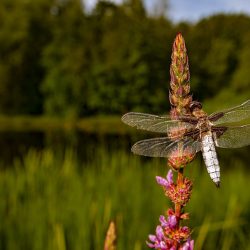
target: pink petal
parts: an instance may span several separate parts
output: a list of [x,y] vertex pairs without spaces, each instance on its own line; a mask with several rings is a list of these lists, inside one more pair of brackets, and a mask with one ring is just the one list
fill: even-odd
[[164,187],[168,187],[168,182],[165,178],[158,176],[156,176],[156,180],[158,184]]
[[166,177],[167,180],[169,185],[173,183],[173,171],[170,169],[168,172],[167,176]]
[[174,228],[177,224],[177,220],[175,215],[172,215],[168,217],[168,224],[170,228]]
[[162,215],[161,215],[159,219],[160,222],[162,227],[164,227],[168,226],[168,222],[167,222],[165,217]]

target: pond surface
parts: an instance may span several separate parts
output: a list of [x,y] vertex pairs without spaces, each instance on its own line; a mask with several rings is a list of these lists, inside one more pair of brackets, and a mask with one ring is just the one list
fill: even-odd
[[[50,148],[55,152],[62,154],[69,148],[73,148],[80,160],[84,162],[90,161],[95,157],[98,150],[103,149],[111,154],[119,150],[123,150],[128,153],[130,153],[130,149],[133,143],[141,139],[153,137],[155,135],[142,133],[134,134],[125,134],[121,135],[117,134],[104,134],[88,133],[81,131],[52,131],[48,132],[34,131],[26,132],[28,131],[0,131],[0,168],[10,167],[15,159],[22,159],[31,149],[39,151]],[[235,165],[234,162],[241,162],[244,166],[249,167],[249,160],[250,146],[239,149],[217,149],[221,164],[228,166]]]
[[135,141],[137,139],[131,139],[136,136],[126,135],[104,134],[100,134],[88,133],[80,131],[57,131],[49,132],[33,131],[29,132],[25,131],[0,131],[0,159],[1,167],[11,165],[14,159],[22,159],[31,149],[39,151],[45,149],[51,149],[55,152],[62,153],[69,148],[73,148],[80,160],[84,161],[88,161],[95,156],[95,152],[100,149],[104,149],[110,152],[123,149],[130,152],[130,148],[132,141]]

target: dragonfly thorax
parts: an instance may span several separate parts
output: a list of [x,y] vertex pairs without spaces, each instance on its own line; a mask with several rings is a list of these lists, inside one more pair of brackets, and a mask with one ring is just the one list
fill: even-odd
[[207,113],[205,112],[201,109],[197,108],[196,108],[192,111],[192,115],[196,117],[197,119],[206,118],[207,117]]
[[203,116],[205,117],[200,117],[198,120],[198,122],[196,126],[196,128],[200,130],[200,132],[204,132],[211,131],[211,125],[212,125],[210,121],[209,121],[207,116]]

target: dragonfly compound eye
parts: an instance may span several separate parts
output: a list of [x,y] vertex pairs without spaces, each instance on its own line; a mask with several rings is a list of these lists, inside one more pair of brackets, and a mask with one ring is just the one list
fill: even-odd
[[200,102],[196,101],[192,101],[189,107],[192,113],[194,111],[192,110],[198,109],[202,109],[202,104]]

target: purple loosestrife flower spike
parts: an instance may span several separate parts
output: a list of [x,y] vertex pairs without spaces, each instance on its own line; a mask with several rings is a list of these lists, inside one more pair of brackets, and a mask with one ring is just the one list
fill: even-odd
[[[184,177],[183,173],[186,165],[194,159],[195,153],[188,145],[184,145],[183,141],[180,140],[168,156],[168,164],[173,170],[168,171],[166,178],[156,176],[156,180],[159,185],[163,187],[165,194],[173,203],[173,208],[168,209],[166,213],[167,217],[161,215],[159,219],[160,225],[157,226],[155,235],[149,235],[149,240],[152,242],[147,242],[147,245],[151,248],[159,250],[193,250],[194,246],[194,241],[190,239],[191,233],[190,228],[182,224],[182,221],[189,219],[189,214],[184,212],[184,208],[189,200],[191,195],[193,182],[189,179]],[[182,35],[179,32],[174,40],[171,59],[170,73],[171,77],[169,95],[170,104],[171,104],[170,116],[172,120],[179,120],[179,116],[192,116],[190,105],[192,102],[192,96],[190,93],[190,78],[187,52],[184,39]],[[186,126],[180,124],[180,126],[173,127],[167,130],[167,135],[170,140],[176,141],[176,138],[182,139],[187,131]],[[173,179],[173,171],[177,171],[177,178]]]

